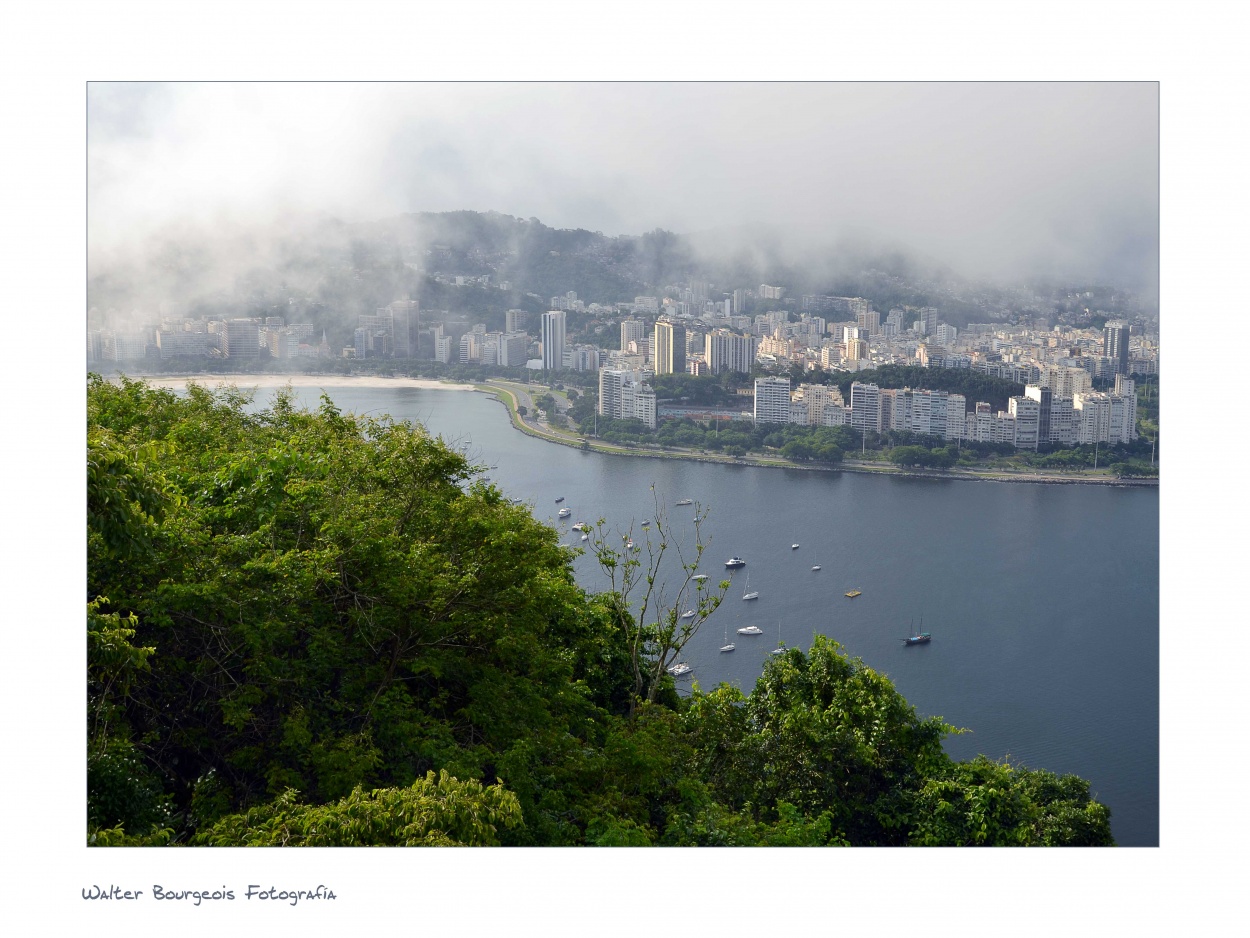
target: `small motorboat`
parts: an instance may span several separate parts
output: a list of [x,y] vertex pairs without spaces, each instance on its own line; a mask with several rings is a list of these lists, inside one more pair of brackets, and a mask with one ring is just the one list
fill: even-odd
[[812,571],[818,571],[822,569],[821,565],[817,564],[819,565],[813,565],[811,568]]

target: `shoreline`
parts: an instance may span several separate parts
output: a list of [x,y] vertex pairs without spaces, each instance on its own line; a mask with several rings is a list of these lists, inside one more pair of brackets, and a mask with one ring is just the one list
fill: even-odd
[[[689,451],[652,449],[624,444],[610,444],[567,435],[528,423],[515,411],[518,404],[515,394],[508,386],[489,382],[467,383],[401,376],[286,374],[199,374],[195,375],[128,375],[156,387],[184,389],[189,382],[212,388],[223,384],[262,389],[275,389],[290,385],[294,387],[349,387],[378,388],[397,387],[486,393],[504,405],[513,427],[531,437],[554,444],[617,456],[681,460],[729,465],[787,469],[812,472],[850,472],[898,478],[1060,485],[1096,485],[1131,488],[1158,488],[1159,478],[1124,479],[1022,470],[983,469],[907,470],[885,465],[869,465],[851,460],[835,465],[805,465],[788,462],[778,457],[752,456],[735,457]],[[505,400],[500,394],[507,394],[511,401]]]
[[[610,455],[662,459],[679,459],[687,461],[817,472],[849,472],[898,478],[1062,485],[1095,485],[1132,488],[1158,488],[1158,479],[1121,479],[1113,477],[1088,477],[1069,474],[1043,474],[1036,471],[990,469],[910,470],[884,465],[867,465],[853,461],[834,465],[802,465],[771,457],[752,456],[734,457],[680,450],[659,450],[620,444],[585,441],[580,437],[567,436],[549,429],[545,431],[524,421],[515,410],[517,403],[514,393],[507,387],[483,383],[473,389],[489,394],[505,406],[514,428],[534,438],[559,445]],[[511,404],[499,396],[501,391],[512,399]]]
[[425,389],[468,391],[475,390],[474,386],[461,383],[445,382],[437,379],[402,377],[325,375],[276,375],[200,374],[196,375],[126,375],[136,380],[141,380],[153,386],[174,389],[184,389],[189,382],[207,387],[215,387],[223,384],[261,389],[274,389],[284,387],[289,384],[293,387],[361,387],[372,388],[405,387]]

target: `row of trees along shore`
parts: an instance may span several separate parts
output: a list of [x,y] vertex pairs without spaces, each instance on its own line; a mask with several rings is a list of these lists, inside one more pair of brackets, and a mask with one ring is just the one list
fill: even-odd
[[665,669],[717,607],[726,586],[664,583],[656,574],[677,555],[685,576],[700,568],[701,543],[678,544],[660,510],[639,551],[623,552],[600,525],[588,542],[608,575],[609,590],[592,594],[579,587],[556,533],[482,481],[464,456],[415,425],[342,413],[328,398],[306,410],[281,391],[262,407],[237,390],[192,387],[182,396],[135,381],[88,379],[87,840],[93,845],[477,845],[708,845],[1111,844],[1109,814],[1082,779],[979,757],[962,763],[945,755],[941,740],[956,730],[937,717],[921,718],[886,678],[823,637],[771,659],[749,693],[726,685],[681,695]]

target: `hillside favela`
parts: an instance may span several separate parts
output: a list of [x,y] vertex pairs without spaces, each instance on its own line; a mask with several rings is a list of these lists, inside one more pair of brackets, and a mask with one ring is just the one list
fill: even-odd
[[[394,213],[309,211],[276,224],[150,226],[124,243],[102,237],[87,278],[87,842],[94,846],[1158,846],[1159,325],[1156,204],[1102,267],[1048,245],[1048,264],[1014,261],[995,272],[906,227],[874,235],[712,214],[720,207],[691,202],[682,218],[618,203],[615,230],[581,202],[584,220],[557,200],[543,220],[493,190],[498,209],[448,206],[435,190]],[[1157,158],[1156,86],[1142,86],[1148,169]],[[127,86],[101,86],[101,123],[129,98]]]

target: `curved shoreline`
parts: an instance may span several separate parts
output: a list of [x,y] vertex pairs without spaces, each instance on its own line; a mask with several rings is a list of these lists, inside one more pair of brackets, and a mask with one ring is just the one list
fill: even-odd
[[130,376],[158,387],[183,388],[189,383],[207,385],[229,384],[268,389],[284,387],[363,387],[372,388],[405,387],[436,390],[479,391],[490,395],[506,407],[513,427],[533,438],[556,444],[610,455],[662,459],[679,459],[697,462],[821,472],[851,472],[898,478],[1044,484],[1089,485],[1158,489],[1159,478],[1127,479],[1021,470],[983,469],[918,470],[847,460],[837,465],[802,465],[776,457],[753,455],[739,457],[675,449],[655,449],[634,445],[605,443],[555,431],[522,418],[516,409],[519,403],[515,392],[505,384],[492,382],[464,383],[425,378],[301,374],[200,374],[196,375],[136,375]]
[[[528,436],[560,445],[612,455],[664,459],[679,459],[698,462],[822,472],[853,472],[898,478],[914,478],[1014,483],[1092,485],[1158,488],[1158,479],[1121,479],[1113,477],[1087,477],[1059,474],[1052,475],[1026,471],[959,469],[926,471],[852,462],[835,465],[803,465],[790,462],[779,457],[753,456],[734,457],[670,449],[659,450],[621,444],[607,444],[543,430],[524,421],[516,411],[517,401],[514,391],[504,386],[482,383],[473,389],[490,394],[507,408],[513,426]],[[501,394],[506,394],[511,401],[502,399]]]

